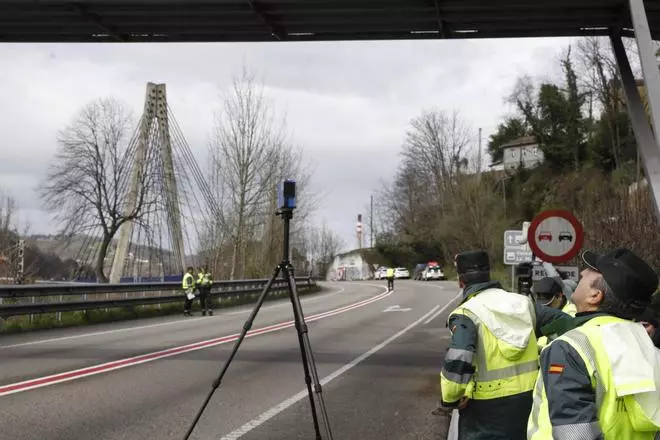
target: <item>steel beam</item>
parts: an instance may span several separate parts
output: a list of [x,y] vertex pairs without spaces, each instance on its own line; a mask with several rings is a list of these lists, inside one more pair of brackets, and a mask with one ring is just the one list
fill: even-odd
[[281,41],[283,40],[283,33],[277,30],[270,22],[266,16],[257,5],[254,0],[247,0],[248,4],[252,10],[260,19],[266,26],[271,34],[276,40]]
[[[638,148],[641,154],[655,208],[656,218],[660,225],[660,147],[649,123],[622,40],[618,30],[612,30],[610,37],[627,104],[630,119],[636,139]],[[656,92],[660,92],[660,77],[655,66],[655,79],[652,74],[645,78],[647,91],[651,96],[651,90],[655,88]],[[660,107],[656,107],[656,114],[660,115]],[[652,104],[649,99],[649,108],[652,112]],[[632,3],[639,0],[631,0]]]

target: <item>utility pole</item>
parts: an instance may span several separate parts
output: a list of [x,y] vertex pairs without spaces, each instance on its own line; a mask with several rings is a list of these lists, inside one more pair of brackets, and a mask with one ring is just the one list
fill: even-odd
[[374,240],[373,219],[373,195],[371,195],[370,200],[370,247],[374,249]]
[[479,128],[478,133],[478,149],[477,168],[478,166],[477,175],[479,182],[481,178],[482,160],[482,128]]

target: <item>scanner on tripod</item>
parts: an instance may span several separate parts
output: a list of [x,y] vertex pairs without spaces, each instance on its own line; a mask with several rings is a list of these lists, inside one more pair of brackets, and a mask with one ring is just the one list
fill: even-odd
[[187,440],[190,436],[214,393],[217,389],[246,335],[251,328],[258,312],[266,298],[272,285],[280,274],[287,284],[289,296],[292,304],[295,326],[297,331],[301,357],[310,404],[316,440],[322,440],[314,395],[316,395],[324,426],[327,440],[333,439],[320,383],[308,335],[308,331],[299,297],[297,292],[293,268],[289,260],[290,248],[290,224],[296,204],[296,184],[294,180],[286,179],[277,186],[278,208],[276,214],[282,217],[284,223],[283,228],[284,235],[282,260],[276,267],[272,276],[260,295],[237,340],[230,355],[202,405],[184,438]]

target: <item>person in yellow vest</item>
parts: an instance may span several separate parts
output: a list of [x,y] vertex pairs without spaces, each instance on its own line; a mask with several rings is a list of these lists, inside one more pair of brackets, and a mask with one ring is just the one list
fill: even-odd
[[212,303],[211,294],[211,289],[213,281],[211,275],[207,266],[204,266],[199,273],[197,282],[200,293],[200,306],[202,310],[202,315],[206,316],[207,312],[211,316],[213,315],[213,311],[211,308]]
[[[541,305],[561,310],[572,317],[576,315],[576,306],[568,299],[564,293],[566,288],[564,281],[555,277],[545,277],[535,282],[533,289],[537,303]],[[549,340],[547,336],[542,336],[538,338],[537,344],[540,351],[548,345]]]
[[183,275],[182,282],[182,288],[186,296],[184,306],[184,316],[192,316],[191,309],[193,301],[195,297],[195,280],[193,274],[194,270],[193,267],[188,267],[187,272]]
[[394,268],[388,267],[386,271],[386,275],[388,290],[390,291],[394,290],[394,275],[395,271]]
[[541,370],[535,386],[534,405],[528,421],[528,440],[558,439],[613,440],[655,440],[660,438],[660,351],[655,349],[643,326],[633,320],[645,310],[658,286],[658,276],[648,264],[628,249],[620,248],[606,254],[584,252],[582,259],[586,267],[581,273],[582,277],[571,299],[578,309],[571,328],[560,334],[541,354]]
[[536,305],[530,297],[504,290],[499,282],[490,280],[490,262],[487,252],[479,250],[461,253],[455,257],[455,264],[463,294],[461,304],[449,315],[447,324],[451,333],[451,342],[440,374],[441,406],[434,414],[444,410],[459,409],[459,438],[471,440],[522,440],[526,438],[526,419],[532,407],[532,392],[538,372],[538,358],[537,339],[541,327],[557,319],[570,317],[559,310]]

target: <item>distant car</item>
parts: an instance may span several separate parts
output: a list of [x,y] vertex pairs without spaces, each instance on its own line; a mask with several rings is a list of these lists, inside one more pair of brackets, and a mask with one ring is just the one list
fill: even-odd
[[386,278],[387,268],[383,266],[384,267],[379,267],[374,274],[374,279],[377,280],[381,280]]
[[422,279],[426,281],[435,280],[445,280],[446,278],[443,272],[439,266],[435,266],[431,267],[428,267],[424,270]]
[[548,231],[541,231],[538,237],[539,241],[552,241],[552,234]]
[[394,278],[397,279],[408,279],[410,278],[410,274],[408,270],[408,269],[401,267],[396,267],[394,273]]
[[558,240],[561,242],[562,241],[568,241],[572,242],[573,240],[573,236],[571,232],[563,231],[565,232],[561,232],[558,236]]

